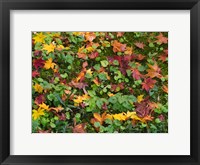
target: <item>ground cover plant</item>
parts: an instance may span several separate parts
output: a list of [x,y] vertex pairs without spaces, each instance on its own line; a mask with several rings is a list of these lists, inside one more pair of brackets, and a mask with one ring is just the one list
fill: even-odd
[[32,32],[32,132],[35,133],[167,133],[168,131],[168,32]]

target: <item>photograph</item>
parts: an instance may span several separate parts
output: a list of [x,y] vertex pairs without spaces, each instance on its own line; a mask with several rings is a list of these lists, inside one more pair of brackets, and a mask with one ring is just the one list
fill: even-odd
[[168,133],[168,31],[126,31],[122,32],[116,31],[87,31],[83,32],[77,31],[32,31],[32,44],[32,83],[32,113],[32,133]]

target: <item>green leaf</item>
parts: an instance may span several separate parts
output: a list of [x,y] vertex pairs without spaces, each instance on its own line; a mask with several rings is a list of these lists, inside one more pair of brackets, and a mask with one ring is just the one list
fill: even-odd
[[37,80],[42,83],[43,81],[43,79],[42,78],[38,78]]
[[146,68],[144,66],[140,65],[138,68],[139,71],[141,72],[145,70]]
[[103,67],[107,67],[108,63],[109,64],[107,60],[104,60],[100,61],[100,62]]
[[102,125],[98,122],[95,122],[94,125],[96,128],[100,127]]
[[53,129],[54,128],[57,126],[55,124],[51,122],[50,125]]
[[159,118],[156,118],[155,121],[157,124],[161,122]]
[[97,99],[96,104],[99,109],[101,109],[103,104],[103,101],[101,99]]
[[149,43],[149,47],[152,47],[150,48],[154,47],[154,44],[153,43]]
[[68,74],[66,73],[62,74],[59,75],[63,78],[67,78],[68,76]]
[[98,77],[102,80],[107,80],[107,77],[105,73],[101,73],[97,75],[99,76]]
[[65,61],[66,62],[67,62],[71,64],[73,63],[74,57],[68,54],[67,56],[66,54]]
[[119,65],[119,64],[118,60],[114,60],[113,63],[115,65]]
[[94,69],[98,71],[99,69],[100,71],[100,64],[95,64],[94,67]]

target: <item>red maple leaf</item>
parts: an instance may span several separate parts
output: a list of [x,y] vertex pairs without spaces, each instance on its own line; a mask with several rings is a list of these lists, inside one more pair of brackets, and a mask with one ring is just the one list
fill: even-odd
[[37,70],[40,66],[40,68],[44,66],[45,61],[41,58],[37,59],[34,59],[33,61],[33,65]]
[[157,81],[150,78],[148,78],[143,81],[145,82],[142,82],[142,89],[145,89],[148,93],[149,90],[153,88],[156,82]]
[[36,105],[41,104],[46,101],[45,96],[42,94],[38,96],[35,98],[35,104],[38,104]]
[[163,62],[165,62],[167,58],[167,55],[165,54],[161,54],[163,55],[160,55],[158,60],[159,60]]
[[165,44],[168,43],[168,38],[163,36],[163,34],[161,33],[157,36],[155,37],[157,38],[156,42],[158,42],[162,44],[165,43]]
[[32,71],[32,77],[36,77],[40,75],[40,73],[39,72],[35,70],[36,71]]
[[139,69],[132,69],[132,77],[137,80],[141,79],[143,76],[138,70]]
[[92,52],[89,56],[90,59],[96,59],[94,58],[98,57],[99,53],[97,52]]
[[138,42],[134,43],[135,45],[136,46],[139,48],[144,49],[145,44],[142,42]]

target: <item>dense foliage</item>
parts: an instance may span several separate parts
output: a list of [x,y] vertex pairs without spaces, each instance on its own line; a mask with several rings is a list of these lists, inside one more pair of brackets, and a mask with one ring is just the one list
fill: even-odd
[[32,132],[36,133],[99,133],[164,133],[168,132],[168,32],[34,32],[32,35]]

